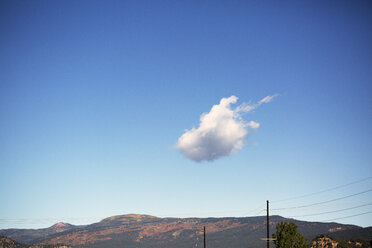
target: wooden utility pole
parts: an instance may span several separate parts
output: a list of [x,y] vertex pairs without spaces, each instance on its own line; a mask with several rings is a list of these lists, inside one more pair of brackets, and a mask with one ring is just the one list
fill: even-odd
[[261,240],[266,241],[267,241],[267,248],[270,248],[270,241],[273,241],[277,239],[275,238],[270,238],[269,231],[270,224],[269,221],[269,202],[267,199],[267,221],[266,219],[267,225],[267,237],[265,238],[261,238]]
[[204,225],[204,248],[206,248],[206,228]]
[[269,248],[270,244],[269,229],[269,202],[267,199],[267,248]]

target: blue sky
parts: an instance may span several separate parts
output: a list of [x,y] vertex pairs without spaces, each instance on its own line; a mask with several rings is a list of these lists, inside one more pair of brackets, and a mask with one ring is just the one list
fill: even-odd
[[[273,201],[272,208],[296,206],[333,199],[372,189],[372,179],[331,191],[285,202],[274,201],[320,191],[372,176],[372,110],[371,86],[372,70],[372,4],[368,1],[264,1],[5,1],[0,2],[0,193],[2,200],[0,207],[0,228],[21,227],[46,227],[60,220],[75,224],[90,223],[112,215],[138,213],[164,216],[245,216],[261,214],[267,199]],[[231,155],[208,162],[195,162],[182,155],[175,147],[179,138],[186,130],[198,127],[201,114],[206,113],[224,97],[238,96],[237,104],[257,102],[266,96],[278,94],[273,101],[241,116],[243,120],[261,123],[257,130],[251,130],[242,148]],[[287,216],[317,213],[365,204],[372,201],[372,191],[357,196],[307,209],[272,213]],[[320,221],[372,211],[370,206],[328,215],[300,218]],[[342,223],[372,226],[371,214],[337,220]]]

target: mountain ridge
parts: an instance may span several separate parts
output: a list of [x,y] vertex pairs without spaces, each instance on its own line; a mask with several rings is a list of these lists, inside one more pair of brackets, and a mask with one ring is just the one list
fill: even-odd
[[[66,223],[58,223],[48,228],[35,230],[35,235],[28,229],[10,229],[0,230],[0,235],[9,237],[21,243],[51,245],[61,243],[74,247],[93,247],[100,248],[105,247],[110,248],[125,244],[125,247],[131,248],[138,247],[145,248],[165,246],[171,248],[184,248],[194,246],[202,246],[202,228],[206,225],[208,243],[215,248],[230,247],[263,247],[265,244],[260,238],[266,237],[266,216],[246,217],[227,217],[217,218],[213,217],[205,218],[175,218],[171,217],[161,218],[149,215],[133,214],[111,216],[98,222],[89,225],[77,226]],[[354,225],[346,225],[334,223],[309,222],[286,218],[276,215],[270,217],[270,233],[275,232],[275,225],[283,221],[287,222],[292,221],[297,225],[300,232],[310,240],[318,235],[333,232],[336,230],[344,231],[362,228]],[[57,228],[66,228],[61,231]]]

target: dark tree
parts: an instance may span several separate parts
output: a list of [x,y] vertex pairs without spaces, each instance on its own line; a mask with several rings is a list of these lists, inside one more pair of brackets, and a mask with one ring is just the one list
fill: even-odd
[[276,246],[276,248],[306,248],[307,246],[307,241],[303,235],[298,232],[296,224],[292,222],[286,223],[288,222],[282,222],[279,224],[277,224],[276,229],[276,233],[273,234],[273,238],[275,238],[274,243]]

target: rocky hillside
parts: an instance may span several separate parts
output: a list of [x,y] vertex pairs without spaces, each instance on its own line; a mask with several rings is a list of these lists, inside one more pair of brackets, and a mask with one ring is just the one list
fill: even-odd
[[310,248],[371,248],[371,241],[369,240],[362,240],[358,239],[344,240],[338,239],[325,235],[321,235],[313,240],[310,245]]
[[372,240],[372,227],[363,228],[359,227],[358,228],[346,230],[342,230],[336,231],[332,233],[329,233],[329,237],[330,236],[337,239],[344,240],[358,239],[363,240]]
[[5,237],[0,237],[0,248],[70,248],[70,246],[60,245],[61,244],[53,245],[27,245],[19,243],[9,238]]
[[338,246],[338,242],[326,236],[321,236],[312,241],[311,246],[311,248],[337,248]]
[[0,237],[0,248],[27,248],[27,246],[14,241],[14,240],[11,239],[6,237]]
[[60,222],[48,228],[38,229],[10,229],[0,230],[0,236],[3,236],[12,238],[12,239],[22,243],[28,244],[33,243],[34,240],[41,239],[48,237],[50,235],[60,233],[66,231],[84,227],[85,226],[76,226],[66,223],[65,223]]
[[[255,247],[265,247],[265,242],[260,240],[260,238],[266,237],[266,217],[222,218],[162,218],[146,215],[126,215],[114,216],[93,224],[85,226],[80,226],[64,225],[65,230],[59,230],[60,225],[55,225],[49,228],[33,230],[21,229],[9,229],[0,231],[0,235],[6,236],[10,237],[19,242],[31,244],[35,244],[54,245],[60,243],[66,244],[75,247],[89,247],[106,248],[123,246],[127,248],[139,247],[144,248],[156,247],[179,248],[202,247],[203,244],[202,235],[203,226],[206,226],[207,234],[207,242],[209,246],[214,248]],[[271,216],[270,221],[270,232],[273,233],[277,224],[283,221],[292,221],[296,223],[300,232],[310,240],[318,235],[335,231],[336,230],[349,230],[358,228],[357,226],[337,224],[338,223],[323,223],[299,221],[278,216]]]

